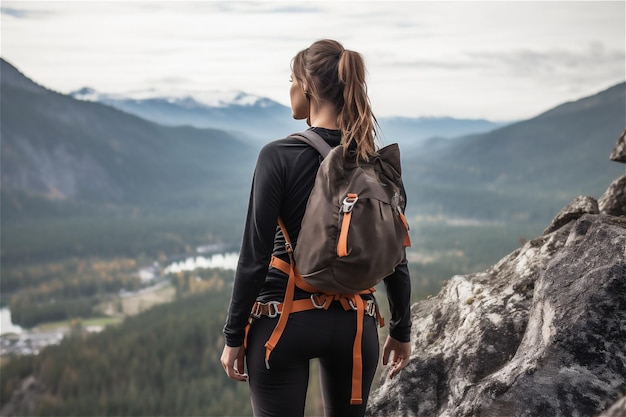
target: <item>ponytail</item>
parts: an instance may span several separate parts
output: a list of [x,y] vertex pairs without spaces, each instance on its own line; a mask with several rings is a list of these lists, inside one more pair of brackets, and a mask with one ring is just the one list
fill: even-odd
[[343,106],[340,112],[338,122],[343,135],[343,141],[344,153],[349,148],[351,144],[355,142],[357,157],[366,161],[376,153],[374,138],[376,133],[377,121],[372,111],[365,80],[365,67],[361,55],[357,52],[349,50],[344,50],[339,60],[338,70],[339,80],[343,85]]
[[365,66],[362,56],[355,51],[347,50],[337,41],[325,39],[315,42],[308,48],[299,52],[292,61],[292,67],[293,75],[300,81],[305,81],[309,88],[310,97],[320,101],[328,101],[334,105],[338,113],[338,124],[342,134],[342,145],[344,149],[344,155],[349,150],[356,150],[357,159],[367,160],[376,154],[375,140],[378,124],[373,114],[367,92],[367,88],[365,80]]

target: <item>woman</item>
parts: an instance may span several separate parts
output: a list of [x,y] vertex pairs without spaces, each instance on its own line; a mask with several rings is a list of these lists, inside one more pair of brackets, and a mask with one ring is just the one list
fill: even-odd
[[[289,263],[283,234],[277,228],[277,219],[281,217],[295,247],[301,222],[319,165],[319,155],[315,149],[298,139],[292,137],[268,143],[260,152],[255,170],[243,239],[227,320],[224,330],[226,343],[221,359],[225,371],[230,378],[240,381],[249,381],[254,416],[300,416],[304,414],[310,359],[319,358],[325,416],[363,416],[378,362],[379,348],[376,316],[364,316],[361,351],[362,361],[362,404],[351,404],[353,349],[355,337],[355,311],[345,309],[339,301],[334,301],[328,309],[312,309],[291,314],[280,340],[267,364],[265,344],[275,328],[278,318],[275,310],[256,315],[246,331],[251,311],[258,303],[283,302],[288,275],[279,269],[269,266],[272,255]],[[293,58],[290,96],[294,119],[306,119],[308,125],[330,145],[355,150],[361,159],[367,159],[376,153],[374,139],[376,122],[367,95],[364,63],[360,54],[343,48],[341,44],[332,40],[319,40]],[[384,280],[392,316],[389,335],[384,345],[382,357],[384,366],[391,361],[390,378],[407,365],[410,354],[410,279],[406,259]],[[311,293],[296,288],[295,300],[311,298]],[[363,299],[372,299],[374,295],[366,294]],[[244,374],[244,356],[248,372]]]

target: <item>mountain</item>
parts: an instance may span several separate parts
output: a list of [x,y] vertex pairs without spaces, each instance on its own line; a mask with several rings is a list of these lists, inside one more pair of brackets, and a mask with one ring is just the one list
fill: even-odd
[[399,142],[404,154],[413,153],[417,150],[424,152],[428,152],[435,147],[446,143],[448,139],[491,131],[508,124],[504,122],[494,122],[483,119],[460,119],[449,117],[420,117],[414,118],[398,117],[379,118],[383,141],[386,143]]
[[69,93],[75,99],[99,102],[164,125],[177,126],[186,125],[202,128],[212,128],[227,131],[232,135],[256,145],[284,137],[290,133],[306,129],[304,121],[297,121],[292,118],[291,109],[272,100],[251,95],[237,91],[233,92],[183,93],[174,93],[166,98],[151,91],[134,93],[134,97],[115,94],[100,93],[88,87]]
[[229,133],[217,129],[163,126],[100,103],[82,101],[47,89],[31,81],[5,60],[0,60],[1,82],[1,132],[2,268],[13,263],[29,263],[72,256],[138,256],[142,254],[179,253],[197,245],[226,241],[233,242],[240,234],[257,150]]
[[[59,201],[97,203],[101,202],[143,204],[161,202],[169,196],[179,196],[182,190],[202,190],[218,194],[229,182],[248,181],[240,172],[254,157],[253,149],[229,133],[215,129],[202,129],[190,127],[165,127],[99,103],[85,102],[46,89],[32,82],[6,61],[1,60],[2,82],[2,192],[13,197],[24,196]],[[14,197],[4,201],[13,202]]]
[[[100,93],[88,87],[69,93],[72,97],[82,100],[99,102],[165,125],[189,125],[197,127],[210,127],[225,130],[258,145],[273,139],[284,137],[288,134],[302,130],[307,127],[303,121],[293,120],[290,108],[272,100],[255,96],[238,91],[232,92],[207,92],[181,93],[173,92],[167,97],[151,91],[138,92],[127,95]],[[416,118],[398,117],[379,118],[383,142],[388,143],[398,142],[406,150],[419,147],[424,144],[426,139],[437,138],[449,138],[476,133],[483,133],[504,125],[486,120],[457,119],[449,117],[420,117]]]
[[549,214],[577,195],[598,196],[623,169],[609,160],[607,151],[626,128],[626,83],[620,83],[594,95],[563,104],[531,119],[519,122],[485,133],[450,140],[433,150],[404,159],[405,182],[415,184],[416,198],[431,210],[447,213],[454,216],[525,220],[532,219],[544,221]]

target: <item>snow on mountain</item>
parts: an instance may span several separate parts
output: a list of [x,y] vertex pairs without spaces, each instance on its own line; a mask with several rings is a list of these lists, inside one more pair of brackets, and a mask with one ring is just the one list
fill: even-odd
[[135,100],[139,101],[148,100],[161,100],[184,107],[191,108],[205,107],[220,108],[225,108],[233,106],[255,106],[265,108],[277,103],[270,99],[236,90],[228,91],[193,91],[175,90],[164,92],[153,89],[131,91],[124,93],[105,93],[99,92],[90,87],[84,87],[69,94],[76,99],[87,101],[102,102],[104,103],[125,100]]

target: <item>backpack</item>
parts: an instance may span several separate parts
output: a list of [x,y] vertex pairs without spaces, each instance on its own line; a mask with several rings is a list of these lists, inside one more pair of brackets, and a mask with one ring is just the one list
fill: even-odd
[[[375,292],[373,287],[394,271],[405,255],[403,247],[410,246],[407,221],[403,213],[405,206],[401,176],[399,148],[397,144],[390,145],[379,150],[377,155],[367,162],[357,161],[354,155],[344,156],[342,146],[332,148],[315,132],[309,130],[291,136],[303,140],[317,150],[324,159],[321,163],[307,204],[295,251],[281,217],[278,221],[291,262],[286,262],[277,257],[272,258],[269,266],[280,270],[289,276],[283,302],[256,302],[252,309],[249,323],[262,315],[280,318],[265,345],[265,364],[270,369],[270,356],[284,332],[290,314],[313,309],[328,309],[334,300],[340,301],[344,309],[356,311],[356,330],[353,351],[351,404],[362,404],[362,378],[361,341],[365,314],[377,317],[381,328],[385,323],[374,300],[364,300],[360,295]],[[294,299],[296,286],[312,294],[309,299]],[[246,326],[246,340],[250,325]]]
[[358,293],[373,287],[393,272],[404,256],[403,247],[410,246],[407,221],[404,215],[405,203],[401,175],[400,152],[397,144],[389,145],[379,150],[377,155],[368,161],[356,160],[355,152],[345,155],[342,146],[332,148],[315,132],[308,130],[291,136],[304,141],[317,150],[324,159],[320,165],[306,208],[294,254],[295,263],[299,272],[307,283],[325,292],[336,293]]

